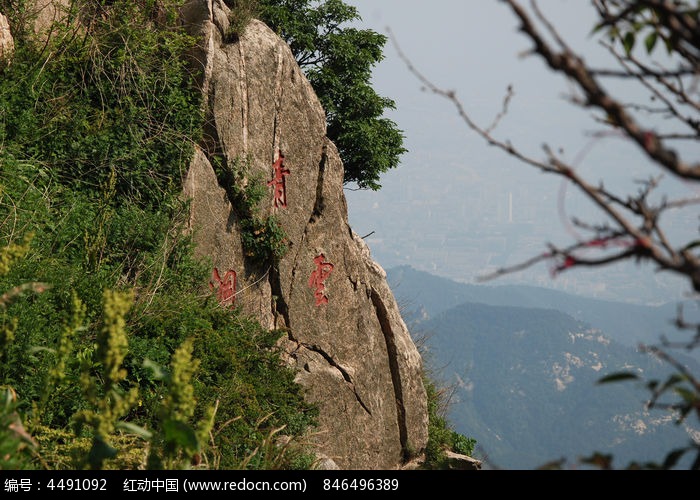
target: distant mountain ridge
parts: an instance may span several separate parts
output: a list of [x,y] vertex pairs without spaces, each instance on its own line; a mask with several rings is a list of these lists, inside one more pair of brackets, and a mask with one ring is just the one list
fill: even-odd
[[[571,462],[596,452],[613,454],[617,467],[633,461],[662,461],[666,452],[687,444],[690,438],[686,429],[675,425],[669,414],[660,410],[645,411],[644,404],[650,393],[639,383],[627,382],[596,384],[605,375],[624,370],[633,370],[645,379],[665,379],[671,372],[670,367],[636,349],[631,338],[632,329],[646,322],[660,324],[664,315],[676,313],[674,308],[634,306],[587,299],[535,287],[509,286],[497,287],[461,284],[406,267],[387,270],[389,283],[400,305],[409,328],[423,349],[425,362],[436,372],[432,376],[452,391],[447,418],[458,432],[477,440],[477,458],[494,467],[510,469],[533,469],[563,457]],[[598,325],[624,324],[624,320],[632,322],[627,331],[629,345],[615,339]],[[558,309],[574,310],[581,317],[597,320],[597,326]],[[695,370],[700,370],[700,365],[688,358],[686,362]],[[612,317],[617,306],[618,322]],[[646,332],[650,339],[653,331],[652,326]]]
[[[678,339],[673,323],[678,313],[678,303],[673,301],[659,306],[648,306],[583,297],[541,287],[521,285],[475,285],[457,282],[406,266],[387,269],[387,278],[392,289],[402,304],[407,322],[419,322],[464,302],[472,302],[493,305],[544,308],[560,311],[602,330],[613,339],[625,345],[637,347],[639,343],[657,343],[662,334]],[[700,319],[697,303],[688,301],[683,304],[683,314],[686,319]],[[416,309],[416,304],[420,304],[420,308]]]

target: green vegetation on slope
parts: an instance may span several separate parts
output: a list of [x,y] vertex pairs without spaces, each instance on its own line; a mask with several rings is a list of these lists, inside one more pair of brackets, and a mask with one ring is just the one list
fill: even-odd
[[[69,17],[82,23],[55,26],[51,43],[38,43],[29,27],[33,20],[23,0],[0,0],[0,11],[9,16],[17,49],[11,65],[0,70],[0,359],[0,469],[156,468],[271,469],[312,467],[313,458],[304,446],[304,435],[314,428],[318,410],[306,403],[292,371],[282,366],[275,345],[282,332],[268,331],[236,310],[221,308],[206,286],[211,264],[194,259],[192,242],[182,230],[189,209],[180,197],[181,182],[202,129],[201,96],[191,84],[194,78],[184,56],[195,41],[177,27],[179,0],[137,2],[88,0],[72,2]],[[379,172],[394,165],[401,150],[399,135],[391,123],[375,119],[388,102],[370,93],[377,105],[366,109],[375,116],[356,116],[356,125],[376,137],[387,126],[389,151],[375,140],[366,143],[385,158],[365,172],[354,169],[349,178],[376,189]],[[440,467],[442,450],[469,451],[474,443],[448,429],[431,391],[431,440],[427,466]],[[370,37],[367,56],[358,67],[358,88],[367,93],[368,69],[380,56],[383,39]],[[279,258],[274,239],[247,245],[257,259]],[[251,225],[255,226],[255,192],[238,193],[250,206]],[[327,2],[341,15],[351,19],[355,12],[338,2]],[[293,25],[308,12],[290,7],[288,22]],[[252,1],[242,3],[241,24],[250,16]],[[362,142],[363,133],[345,134],[345,149],[351,140]],[[280,434],[293,438],[281,446]]]
[[420,328],[426,332],[426,360],[440,369],[442,378],[454,387],[447,418],[460,431],[474,437],[479,443],[478,456],[491,466],[509,469],[534,469],[562,459],[561,464],[581,465],[585,457],[598,453],[614,456],[616,467],[631,464],[661,464],[667,447],[684,448],[691,440],[690,435],[671,416],[648,411],[644,406],[646,395],[643,385],[597,384],[603,376],[625,369],[644,376],[666,379],[670,370],[656,359],[613,341],[602,332],[563,313],[549,309],[500,306],[464,302],[420,324]]
[[200,94],[194,89],[184,55],[194,41],[176,27],[178,2],[73,2],[71,16],[81,18],[81,28],[57,27],[51,43],[44,46],[31,39],[25,2],[0,2],[17,33],[15,57],[0,79],[0,242],[2,253],[0,316],[1,468],[308,468],[311,464],[302,446],[275,447],[277,433],[300,439],[313,424],[318,410],[305,403],[291,371],[281,366],[275,344],[281,333],[267,331],[235,310],[222,309],[206,288],[210,266],[193,258],[192,243],[182,232],[187,206],[180,200],[181,181],[201,128]]

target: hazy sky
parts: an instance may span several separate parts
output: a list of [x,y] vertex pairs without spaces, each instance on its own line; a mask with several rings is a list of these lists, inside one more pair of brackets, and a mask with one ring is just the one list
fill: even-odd
[[[355,5],[363,19],[362,25],[384,34],[390,29],[396,42],[418,70],[442,88],[454,90],[469,112],[480,122],[488,124],[499,111],[507,87],[512,84],[515,91],[509,118],[503,124],[503,134],[515,141],[519,138],[541,137],[559,141],[570,139],[572,145],[580,143],[580,134],[584,125],[590,126],[586,113],[563,103],[562,96],[568,89],[561,78],[546,70],[542,61],[534,57],[523,58],[519,55],[530,47],[530,41],[517,31],[518,23],[508,6],[499,0],[350,0],[350,4]],[[390,115],[406,131],[408,144],[431,144],[427,139],[437,134],[446,145],[485,149],[483,144],[459,122],[451,104],[439,97],[421,90],[420,84],[399,58],[395,44],[390,40],[385,47],[385,60],[375,68],[373,82],[379,93],[395,100],[399,109]],[[595,20],[589,2],[582,0],[540,0],[543,11],[556,22],[562,33],[574,47],[588,47],[592,42],[586,38]],[[561,121],[570,126],[562,130]],[[499,152],[494,158],[504,158]],[[590,51],[591,58],[597,51]]]
[[[587,151],[578,165],[592,182],[605,177],[607,186],[623,186],[635,193],[635,173],[648,171],[649,165],[632,145],[620,139],[608,139],[591,144],[587,133],[600,129],[591,118],[592,111],[574,107],[564,98],[571,90],[564,79],[548,70],[539,57],[521,57],[531,46],[530,40],[518,31],[518,21],[507,5],[499,0],[345,0],[358,8],[362,21],[359,25],[392,37],[417,69],[439,87],[454,91],[474,120],[486,127],[499,112],[508,86],[512,85],[515,93],[507,115],[493,134],[500,139],[509,139],[516,146],[538,158],[543,158],[541,146],[546,142],[555,149],[562,148],[569,161]],[[557,194],[562,186],[561,178],[540,173],[486,144],[461,121],[452,104],[445,99],[422,89],[421,84],[399,57],[396,45],[390,40],[384,48],[385,59],[373,71],[373,85],[379,94],[395,100],[397,109],[386,114],[405,132],[407,152],[401,159],[401,165],[381,177],[382,190],[376,192],[346,190],[351,227],[362,236],[392,221],[382,221],[382,211],[366,216],[368,207],[381,205],[385,200],[395,198],[408,180],[418,185],[438,182],[455,183],[455,173],[470,172],[470,189],[497,179],[507,189],[529,189],[542,205],[551,207],[551,240],[561,245],[573,242],[558,218]],[[607,54],[589,34],[597,17],[589,2],[581,0],[540,0],[538,4],[573,48],[581,50],[588,61],[600,66],[609,61]],[[454,226],[447,231],[464,231],[467,216],[454,218]],[[415,217],[417,225],[431,223],[416,213],[406,214]],[[567,203],[577,198],[573,192],[568,192]],[[365,240],[372,249],[372,236]],[[385,267],[396,265],[378,260]],[[470,281],[472,277],[464,276],[461,281]]]
[[[374,68],[373,84],[377,92],[396,101],[397,109],[386,114],[405,132],[409,152],[402,157],[402,164],[411,164],[415,158],[414,153],[426,150],[446,150],[459,152],[468,164],[479,158],[481,172],[488,173],[487,169],[496,170],[495,165],[521,166],[518,170],[535,185],[545,177],[488,146],[459,119],[453,105],[443,98],[423,90],[421,84],[399,57],[395,41],[417,70],[441,88],[455,91],[469,114],[479,123],[487,127],[499,112],[508,86],[512,85],[515,95],[511,101],[507,117],[501,122],[494,136],[509,139],[517,146],[541,158],[541,145],[545,142],[557,149],[563,148],[572,159],[587,147],[589,140],[585,134],[597,128],[591,120],[591,111],[573,106],[564,99],[572,90],[562,77],[549,71],[539,57],[521,57],[531,46],[530,40],[518,31],[518,21],[507,5],[499,0],[348,0],[357,7],[362,19],[360,25],[393,37],[384,48],[385,60]],[[596,17],[588,0],[540,0],[539,5],[570,45],[600,66],[611,59],[589,35]],[[401,167],[384,175],[382,186],[401,181]],[[628,146],[619,141],[593,147],[593,153]],[[558,186],[559,178],[545,180]],[[429,171],[426,175],[434,176],[441,172]],[[631,155],[637,149],[629,147]]]

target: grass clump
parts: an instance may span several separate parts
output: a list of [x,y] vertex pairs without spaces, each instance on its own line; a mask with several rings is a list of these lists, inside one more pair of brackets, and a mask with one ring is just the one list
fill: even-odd
[[181,182],[202,131],[201,97],[184,57],[195,43],[178,25],[179,0],[140,1],[71,1],[73,23],[53,27],[54,36],[45,46],[31,42],[30,29],[16,25],[32,19],[23,2],[0,2],[0,11],[11,11],[18,35],[13,63],[0,71],[0,408],[0,468],[28,469],[235,468],[286,467],[302,463],[279,447],[266,447],[270,437],[283,433],[298,442],[314,424],[315,409],[305,403],[289,369],[280,363],[276,332],[268,332],[237,310],[221,309],[207,287],[210,265],[195,258],[192,239],[184,234],[189,208],[181,199]]

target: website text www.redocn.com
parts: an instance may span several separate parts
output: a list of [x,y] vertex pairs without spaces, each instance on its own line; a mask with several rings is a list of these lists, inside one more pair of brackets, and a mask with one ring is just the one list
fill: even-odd
[[183,491],[188,492],[203,491],[275,491],[282,492],[286,491],[295,492],[306,492],[306,481],[302,479],[301,481],[251,481],[244,478],[236,481],[198,481],[185,479],[183,482]]

